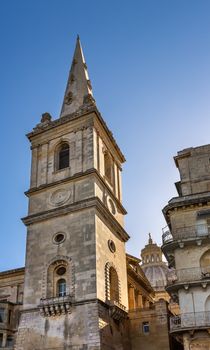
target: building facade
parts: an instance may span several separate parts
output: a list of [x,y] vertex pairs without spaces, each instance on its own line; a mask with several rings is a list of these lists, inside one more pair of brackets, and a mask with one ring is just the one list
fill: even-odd
[[186,149],[178,153],[174,159],[180,174],[180,181],[176,183],[179,196],[171,199],[163,210],[168,226],[164,229],[162,249],[170,265],[171,269],[167,279],[167,292],[179,303],[180,311],[180,315],[171,317],[170,324],[170,330],[171,334],[183,343],[185,350],[199,349],[205,350],[210,349],[210,241],[209,234],[210,212],[210,146],[206,145],[199,147]]
[[122,165],[126,160],[96,106],[80,42],[78,38],[68,79],[60,117],[53,120],[49,113],[44,113],[40,121],[27,136],[31,145],[32,154],[30,188],[26,193],[29,203],[28,215],[22,219],[27,228],[26,263],[24,268],[0,272],[0,347],[9,350],[137,350],[155,350],[157,345],[163,350],[180,349],[173,346],[168,331],[168,321],[171,313],[167,301],[156,297],[156,292],[144,273],[140,265],[141,260],[125,253],[125,244],[130,237],[124,228],[124,217],[126,211],[122,203],[122,187],[121,183]]
[[81,350],[86,349],[129,349],[126,323],[128,304],[125,244],[129,237],[124,229],[123,218],[126,212],[122,204],[121,173],[124,157],[97,109],[79,39],[76,46],[63,103],[60,118],[53,121],[47,112],[43,115],[40,123],[27,135],[32,148],[32,160],[30,188],[27,193],[29,204],[28,216],[22,220],[27,227],[27,244],[23,303],[16,343],[16,350],[63,349]]

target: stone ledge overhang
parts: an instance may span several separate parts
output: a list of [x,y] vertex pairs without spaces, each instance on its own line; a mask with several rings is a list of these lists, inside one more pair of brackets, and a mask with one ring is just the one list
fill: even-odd
[[200,246],[204,243],[209,243],[210,241],[210,237],[208,236],[202,236],[200,237],[193,237],[189,238],[175,239],[172,241],[162,244],[161,249],[163,253],[167,255],[168,253],[172,252],[177,248],[182,248],[186,246],[189,246],[197,244],[199,246]]
[[208,330],[208,333],[210,333],[210,325],[205,325],[207,326],[196,326],[182,327],[174,329],[171,329],[169,330],[170,334],[176,335],[174,334],[178,333],[176,334],[182,334],[188,332],[197,331],[201,331]]
[[40,303],[38,306],[41,315],[45,317],[56,316],[61,315],[70,314],[72,310],[72,298],[70,295],[66,295],[68,296],[60,297],[46,298],[40,299]]
[[189,195],[180,197],[173,197],[168,203],[162,210],[164,216],[167,222],[169,222],[168,217],[168,212],[177,208],[180,208],[195,205],[202,205],[206,204],[210,205],[210,192],[201,192],[203,193],[193,194]]
[[128,313],[125,306],[120,303],[116,301],[107,300],[109,301],[105,302],[109,305],[109,311],[110,315],[114,320],[118,321],[122,321],[123,319],[127,319],[128,315]]
[[31,132],[26,135],[30,141],[31,141],[33,137],[42,133],[46,131],[66,123],[77,119],[87,115],[94,112],[106,132],[115,149],[119,156],[122,163],[125,162],[125,158],[118,145],[114,137],[96,106],[87,106],[86,109],[80,109],[76,112],[66,116],[64,116],[60,118],[43,125],[41,123],[36,127],[34,128],[32,132]]
[[116,201],[117,205],[120,209],[122,213],[122,214],[126,215],[127,213],[126,209],[123,206],[119,200],[113,193],[100,174],[97,169],[93,168],[86,171],[87,172],[78,173],[74,175],[61,180],[56,181],[52,183],[45,184],[35,188],[32,188],[25,192],[25,195],[28,197],[33,194],[36,193],[40,192],[48,188],[54,187],[61,184],[61,185],[67,182],[76,180],[77,179],[85,178],[86,177],[93,174],[96,175],[100,182],[104,185],[110,196],[111,197]]
[[21,275],[25,273],[25,267],[20,267],[22,268],[10,269],[12,270],[1,271],[0,274],[0,278],[3,277],[8,277],[6,276],[10,277],[12,275]]
[[99,213],[108,221],[110,226],[114,229],[115,232],[125,243],[130,237],[124,229],[108,210],[101,200],[97,197],[93,197],[88,199],[83,200],[76,203],[66,205],[35,214],[22,218],[23,223],[27,226],[31,225],[31,224],[39,222],[56,217],[83,210],[92,208],[96,208]]
[[187,291],[188,290],[192,287],[197,287],[199,286],[203,288],[204,289],[208,286],[206,285],[210,285],[210,277],[208,278],[204,278],[199,280],[193,281],[179,281],[175,282],[172,284],[168,284],[165,288],[166,291],[170,294],[170,293],[178,290],[183,289]]

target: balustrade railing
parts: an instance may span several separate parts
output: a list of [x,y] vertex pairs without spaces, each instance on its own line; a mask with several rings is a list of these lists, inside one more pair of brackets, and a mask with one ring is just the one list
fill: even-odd
[[177,283],[181,283],[194,281],[198,281],[208,279],[210,279],[210,266],[207,266],[203,267],[196,267],[173,270],[170,270],[167,275],[167,284],[170,285]]
[[171,242],[169,241],[173,241],[173,237],[168,226],[167,226],[163,228],[162,231],[163,232],[162,237],[163,244],[166,243]]
[[173,241],[186,239],[193,238],[199,238],[208,237],[210,234],[210,227],[206,224],[196,224],[192,226],[186,226],[178,228],[173,229],[173,236],[168,226],[167,226],[161,230],[163,231],[162,238],[163,244]]
[[199,312],[182,314],[177,316],[172,316],[170,319],[170,331],[178,331],[183,329],[190,328],[210,327],[210,311],[206,311],[202,312]]
[[41,315],[46,316],[52,316],[64,314],[69,313],[71,313],[72,296],[70,295],[65,295],[67,296],[60,297],[42,298],[40,301],[39,310],[40,308]]

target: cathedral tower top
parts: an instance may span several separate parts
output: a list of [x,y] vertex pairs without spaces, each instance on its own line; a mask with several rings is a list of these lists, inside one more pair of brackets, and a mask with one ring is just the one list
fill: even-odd
[[74,113],[86,103],[91,101],[93,103],[95,102],[93,96],[91,83],[89,79],[87,67],[81,45],[80,41],[79,36],[77,38],[75,50],[68,79],[62,107],[60,117],[62,117]]

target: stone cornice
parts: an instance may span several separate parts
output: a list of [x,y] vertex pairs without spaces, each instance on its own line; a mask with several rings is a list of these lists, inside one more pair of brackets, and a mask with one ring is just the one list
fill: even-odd
[[37,125],[38,126],[34,128],[32,132],[31,132],[26,135],[31,142],[33,138],[33,137],[41,134],[49,130],[62,125],[71,121],[76,120],[91,113],[93,113],[97,116],[99,120],[106,132],[109,138],[118,154],[120,158],[121,162],[125,162],[125,158],[118,145],[112,133],[108,127],[102,116],[98,110],[96,106],[87,106],[86,108],[82,108],[77,111],[77,112],[60,118],[53,121],[49,121],[48,123],[41,123]]
[[42,212],[36,214],[30,215],[22,219],[22,220],[26,226],[49,219],[64,215],[78,211],[92,208],[96,208],[97,211],[102,214],[103,218],[107,220],[108,224],[114,231],[123,241],[127,241],[130,237],[124,229],[108,210],[98,197],[91,197],[93,198],[86,199],[78,202]]
[[23,266],[22,268],[18,268],[10,270],[8,270],[0,272],[0,278],[3,277],[8,277],[6,276],[10,277],[12,275],[20,275],[24,274],[25,270],[25,269]]
[[187,208],[191,208],[202,207],[203,205],[207,205],[210,206],[210,192],[205,192],[207,193],[202,193],[185,196],[179,197],[173,197],[163,209],[162,211],[165,217],[166,221],[168,221],[168,217],[171,211],[184,210]]
[[136,272],[128,265],[127,266],[127,270],[128,276],[129,276],[136,282],[134,283],[139,283],[142,289],[143,288],[146,291],[144,292],[149,292],[153,294],[154,294],[154,290],[147,279],[140,275]]
[[32,188],[25,192],[25,195],[28,197],[33,194],[38,193],[49,188],[55,187],[55,186],[64,184],[64,183],[73,181],[77,179],[81,179],[86,177],[92,174],[96,175],[99,180],[103,186],[105,186],[106,189],[110,196],[111,197],[116,201],[117,205],[120,209],[122,213],[122,214],[126,215],[127,213],[126,209],[123,206],[119,200],[115,195],[110,189],[108,185],[106,183],[103,178],[98,171],[94,168],[90,169],[85,172],[78,173],[74,175],[61,180],[56,181],[56,182],[45,184],[35,188]]

